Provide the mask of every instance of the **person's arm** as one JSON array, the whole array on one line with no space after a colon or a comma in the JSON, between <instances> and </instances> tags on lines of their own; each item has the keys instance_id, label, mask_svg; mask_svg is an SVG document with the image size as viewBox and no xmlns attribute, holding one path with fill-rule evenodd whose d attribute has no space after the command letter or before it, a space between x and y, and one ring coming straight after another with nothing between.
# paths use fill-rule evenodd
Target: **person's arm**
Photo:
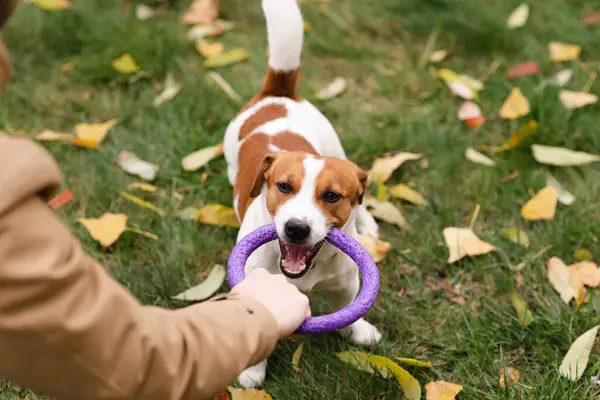
<instances>
[{"instance_id":1,"label":"person's arm","mask_svg":"<svg viewBox=\"0 0 600 400\"><path fill-rule=\"evenodd\" d=\"M173 400L206 398L225 388L245 368L263 359L272 351L279 336L279 326L273 314L259 302L239 294L232 294L221 300L207 302L176 311L143 306L82 251L81 247L38 194L48 194L59 182L58 169L48 154L33 143L0 135L0 310L0 375L20 385L30 387L60 399L150 399Z\"/></svg>"}]
</instances>

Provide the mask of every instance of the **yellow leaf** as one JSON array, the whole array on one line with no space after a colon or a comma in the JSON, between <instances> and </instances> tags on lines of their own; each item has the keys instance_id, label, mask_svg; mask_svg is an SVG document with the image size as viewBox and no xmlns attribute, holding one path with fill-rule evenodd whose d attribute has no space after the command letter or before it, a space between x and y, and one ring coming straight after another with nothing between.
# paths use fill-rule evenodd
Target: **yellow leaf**
<instances>
[{"instance_id":1,"label":"yellow leaf","mask_svg":"<svg viewBox=\"0 0 600 400\"><path fill-rule=\"evenodd\" d=\"M109 130L120 121L117 119L113 119L103 123L80 123L75 126L75 131L77 138L81 141L88 142L93 144L98 145L104 141L107 135Z\"/></svg>"},{"instance_id":2,"label":"yellow leaf","mask_svg":"<svg viewBox=\"0 0 600 400\"><path fill-rule=\"evenodd\" d=\"M209 78L215 83L232 99L237 102L240 102L242 98L233 88L221 75L214 71L209 71L207 74L207 78Z\"/></svg>"},{"instance_id":3,"label":"yellow leaf","mask_svg":"<svg viewBox=\"0 0 600 400\"><path fill-rule=\"evenodd\" d=\"M417 359L407 358L395 357L399 362L413 366L420 367L431 368L432 366L431 362L416 360Z\"/></svg>"},{"instance_id":4,"label":"yellow leaf","mask_svg":"<svg viewBox=\"0 0 600 400\"><path fill-rule=\"evenodd\" d=\"M499 381L500 388L505 388L514 384L518 383L520 380L520 372L516 369L512 367L503 368L500 372Z\"/></svg>"},{"instance_id":5,"label":"yellow leaf","mask_svg":"<svg viewBox=\"0 0 600 400\"><path fill-rule=\"evenodd\" d=\"M537 121L531 120L526 124L519 129L515 131L509 139L502 145L493 149L494 152L501 152L509 150L516 147L523 141L527 138L532 135L537 131L538 125Z\"/></svg>"},{"instance_id":6,"label":"yellow leaf","mask_svg":"<svg viewBox=\"0 0 600 400\"><path fill-rule=\"evenodd\" d=\"M120 195L126 199L142 207L149 209L153 211L162 217L166 215L165 211L157 207L151 203L142 199L138 197L125 192L120 192Z\"/></svg>"},{"instance_id":7,"label":"yellow leaf","mask_svg":"<svg viewBox=\"0 0 600 400\"><path fill-rule=\"evenodd\" d=\"M454 400L456 395L464 388L460 385L443 381L433 381L425 385L426 395L426 400Z\"/></svg>"},{"instance_id":8,"label":"yellow leaf","mask_svg":"<svg viewBox=\"0 0 600 400\"><path fill-rule=\"evenodd\" d=\"M196 220L200 217L201 211L201 210L195 207L187 207L177 213L178 217L185 220Z\"/></svg>"},{"instance_id":9,"label":"yellow leaf","mask_svg":"<svg viewBox=\"0 0 600 400\"><path fill-rule=\"evenodd\" d=\"M372 183L377 182L385 183L390 178L394 171L400 167L405 161L422 159L423 154L410 153L406 152L401 152L392 156L380 158L375 160L369 174L368 181Z\"/></svg>"},{"instance_id":10,"label":"yellow leaf","mask_svg":"<svg viewBox=\"0 0 600 400\"><path fill-rule=\"evenodd\" d=\"M465 158L470 161L474 163L487 166L491 166L492 167L496 165L496 162L490 158L479 152L470 147L466 149L465 154Z\"/></svg>"},{"instance_id":11,"label":"yellow leaf","mask_svg":"<svg viewBox=\"0 0 600 400\"><path fill-rule=\"evenodd\" d=\"M129 174L135 175L140 177L145 180L152 181L156 178L156 175L159 169L157 165L150 163L139 158L133 153L127 151L123 151L118 155L117 159L117 163L123 170Z\"/></svg>"},{"instance_id":12,"label":"yellow leaf","mask_svg":"<svg viewBox=\"0 0 600 400\"><path fill-rule=\"evenodd\" d=\"M574 281L576 282L578 281L587 286L592 287L600 287L600 271L596 263L589 261L580 261L580 262L573 264L569 266L570 282Z\"/></svg>"},{"instance_id":13,"label":"yellow leaf","mask_svg":"<svg viewBox=\"0 0 600 400\"><path fill-rule=\"evenodd\" d=\"M562 301L567 304L577 295L577 291L571 284L569 270L562 260L556 257L552 257L547 263L548 278L553 287L560 295Z\"/></svg>"},{"instance_id":14,"label":"yellow leaf","mask_svg":"<svg viewBox=\"0 0 600 400\"><path fill-rule=\"evenodd\" d=\"M517 314L519 321L526 327L530 325L533 321L533 315L531 311L528 307L526 302L516 293L511 293L511 301L514 308Z\"/></svg>"},{"instance_id":15,"label":"yellow leaf","mask_svg":"<svg viewBox=\"0 0 600 400\"><path fill-rule=\"evenodd\" d=\"M374 374L376 370L380 373L382 377L386 378L390 378L390 373L388 369L381 369L377 368L371 363L367 360L369 355L365 353L356 351L346 351L333 354L345 363L360 371L369 373L370 374Z\"/></svg>"},{"instance_id":16,"label":"yellow leaf","mask_svg":"<svg viewBox=\"0 0 600 400\"><path fill-rule=\"evenodd\" d=\"M182 167L185 171L194 171L204 166L209 162L215 158L223 154L223 143L217 145L201 149L190 154L183 158L182 163L181 161Z\"/></svg>"},{"instance_id":17,"label":"yellow leaf","mask_svg":"<svg viewBox=\"0 0 600 400\"><path fill-rule=\"evenodd\" d=\"M209 25L197 25L191 28L187 33L186 38L190 40L197 40L202 39L206 37L214 37L218 36L222 34L226 31L232 30L235 25L233 22L219 19L217 21Z\"/></svg>"},{"instance_id":18,"label":"yellow leaf","mask_svg":"<svg viewBox=\"0 0 600 400\"><path fill-rule=\"evenodd\" d=\"M551 187L546 187L541 190L531 199L523 205L521 212L523 218L530 221L537 220L553 220L555 214L557 202L557 191Z\"/></svg>"},{"instance_id":19,"label":"yellow leaf","mask_svg":"<svg viewBox=\"0 0 600 400\"><path fill-rule=\"evenodd\" d=\"M578 45L558 42L551 42L547 45L549 50L551 59L556 62L561 62L573 60L578 58L582 48Z\"/></svg>"},{"instance_id":20,"label":"yellow leaf","mask_svg":"<svg viewBox=\"0 0 600 400\"><path fill-rule=\"evenodd\" d=\"M208 59L203 62L203 67L208 68L222 67L241 62L247 60L249 56L247 51L242 48L236 48L229 51L223 53L219 55Z\"/></svg>"},{"instance_id":21,"label":"yellow leaf","mask_svg":"<svg viewBox=\"0 0 600 400\"><path fill-rule=\"evenodd\" d=\"M577 92L578 91L561 90L559 94L560 101L565 108L569 110L581 108L587 105L595 104L598 100L598 96L585 92L581 91Z\"/></svg>"},{"instance_id":22,"label":"yellow leaf","mask_svg":"<svg viewBox=\"0 0 600 400\"><path fill-rule=\"evenodd\" d=\"M379 262L383 260L389 251L391 247L390 243L368 235L359 235L358 238L359 243L364 247L371 256L375 262Z\"/></svg>"},{"instance_id":23,"label":"yellow leaf","mask_svg":"<svg viewBox=\"0 0 600 400\"><path fill-rule=\"evenodd\" d=\"M456 95L466 100L471 100L477 97L477 91L482 88L482 83L464 75L460 76L453 71L447 68L443 68L439 70L438 75L446 84L449 89Z\"/></svg>"},{"instance_id":24,"label":"yellow leaf","mask_svg":"<svg viewBox=\"0 0 600 400\"><path fill-rule=\"evenodd\" d=\"M74 135L67 133L56 132L51 130L45 130L35 136L36 140L44 142L59 142L68 143L72 142L75 137Z\"/></svg>"},{"instance_id":25,"label":"yellow leaf","mask_svg":"<svg viewBox=\"0 0 600 400\"><path fill-rule=\"evenodd\" d=\"M233 208L218 204L208 204L200 210L200 214L198 220L202 223L212 225L227 226L235 228L239 228L240 226L234 209Z\"/></svg>"},{"instance_id":26,"label":"yellow leaf","mask_svg":"<svg viewBox=\"0 0 600 400\"><path fill-rule=\"evenodd\" d=\"M370 213L376 218L397 226L404 229L409 229L409 226L407 222L404 218L400 211L395 205L390 202L386 201L379 201L372 197L369 196L364 199L363 204L368 207L371 208Z\"/></svg>"},{"instance_id":27,"label":"yellow leaf","mask_svg":"<svg viewBox=\"0 0 600 400\"><path fill-rule=\"evenodd\" d=\"M341 77L336 77L333 81L318 91L315 96L319 100L327 100L338 96L345 90L347 86L347 82L345 78Z\"/></svg>"},{"instance_id":28,"label":"yellow leaf","mask_svg":"<svg viewBox=\"0 0 600 400\"><path fill-rule=\"evenodd\" d=\"M224 45L219 42L210 42L203 40L196 40L196 50L203 56L208 59L218 56L222 54L224 50Z\"/></svg>"},{"instance_id":29,"label":"yellow leaf","mask_svg":"<svg viewBox=\"0 0 600 400\"><path fill-rule=\"evenodd\" d=\"M591 351L593 347L600 325L596 325L596 326L587 331L575 340L568 351L560 366L559 371L561 375L568 378L573 381L577 381L584 373L588 363Z\"/></svg>"},{"instance_id":30,"label":"yellow leaf","mask_svg":"<svg viewBox=\"0 0 600 400\"><path fill-rule=\"evenodd\" d=\"M33 0L33 3L38 7L45 10L50 11L55 11L68 9L72 6L69 0Z\"/></svg>"},{"instance_id":31,"label":"yellow leaf","mask_svg":"<svg viewBox=\"0 0 600 400\"><path fill-rule=\"evenodd\" d=\"M389 191L391 195L395 197L418 205L422 205L426 203L426 201L421 194L417 192L408 186L404 184L400 183L392 187Z\"/></svg>"},{"instance_id":32,"label":"yellow leaf","mask_svg":"<svg viewBox=\"0 0 600 400\"><path fill-rule=\"evenodd\" d=\"M155 98L153 102L155 106L159 106L165 102L172 100L180 91L182 87L181 84L177 83L171 73L168 73L165 80L163 91Z\"/></svg>"},{"instance_id":33,"label":"yellow leaf","mask_svg":"<svg viewBox=\"0 0 600 400\"><path fill-rule=\"evenodd\" d=\"M78 220L88 231L92 237L104 247L108 247L117 241L117 240L126 229L127 217L125 214L119 214L105 213L99 219L91 218L79 218Z\"/></svg>"},{"instance_id":34,"label":"yellow leaf","mask_svg":"<svg viewBox=\"0 0 600 400\"><path fill-rule=\"evenodd\" d=\"M518 28L524 26L527 21L529 14L529 4L523 3L512 12L507 20L507 24L508 28L513 29Z\"/></svg>"},{"instance_id":35,"label":"yellow leaf","mask_svg":"<svg viewBox=\"0 0 600 400\"><path fill-rule=\"evenodd\" d=\"M528 101L523 95L519 88L513 88L512 90L500 109L499 114L501 118L506 119L514 120L524 116L530 113L530 106Z\"/></svg>"},{"instance_id":36,"label":"yellow leaf","mask_svg":"<svg viewBox=\"0 0 600 400\"><path fill-rule=\"evenodd\" d=\"M130 184L128 187L131 189L138 189L149 192L155 192L157 191L157 187L153 185L147 183L141 182L137 182Z\"/></svg>"},{"instance_id":37,"label":"yellow leaf","mask_svg":"<svg viewBox=\"0 0 600 400\"><path fill-rule=\"evenodd\" d=\"M521 245L525 247L529 247L529 239L526 233L522 230L515 228L508 228L502 231L502 235L504 236L514 243Z\"/></svg>"},{"instance_id":38,"label":"yellow leaf","mask_svg":"<svg viewBox=\"0 0 600 400\"><path fill-rule=\"evenodd\" d=\"M377 192L376 199L379 201L388 201L390 196L390 194L386 185L382 183L378 183L377 186Z\"/></svg>"},{"instance_id":39,"label":"yellow leaf","mask_svg":"<svg viewBox=\"0 0 600 400\"><path fill-rule=\"evenodd\" d=\"M270 394L264 391L256 389L237 389L229 386L228 390L231 395L231 400L273 400Z\"/></svg>"},{"instance_id":40,"label":"yellow leaf","mask_svg":"<svg viewBox=\"0 0 600 400\"><path fill-rule=\"evenodd\" d=\"M577 166L599 161L600 161L600 156L559 147L547 146L536 144L531 145L533 155L536 161L543 164L558 166Z\"/></svg>"},{"instance_id":41,"label":"yellow leaf","mask_svg":"<svg viewBox=\"0 0 600 400\"><path fill-rule=\"evenodd\" d=\"M449 263L453 263L461 259L466 256L474 256L486 254L497 249L495 246L481 240L473 233L471 229L466 228L448 227L443 230L443 235L447 246L449 250L449 257L447 261Z\"/></svg>"},{"instance_id":42,"label":"yellow leaf","mask_svg":"<svg viewBox=\"0 0 600 400\"><path fill-rule=\"evenodd\" d=\"M217 19L219 12L219 0L193 0L185 14L183 15L181 20L183 24L194 25L209 25L214 23Z\"/></svg>"},{"instance_id":43,"label":"yellow leaf","mask_svg":"<svg viewBox=\"0 0 600 400\"><path fill-rule=\"evenodd\" d=\"M292 367L298 372L300 371L299 366L299 362L303 351L304 343L305 342L301 342L293 354L292 359Z\"/></svg>"},{"instance_id":44,"label":"yellow leaf","mask_svg":"<svg viewBox=\"0 0 600 400\"><path fill-rule=\"evenodd\" d=\"M429 56L428 58L429 62L434 63L438 63L444 60L448 55L448 51L443 49L439 50L437 50L432 52Z\"/></svg>"},{"instance_id":45,"label":"yellow leaf","mask_svg":"<svg viewBox=\"0 0 600 400\"><path fill-rule=\"evenodd\" d=\"M130 74L138 72L140 68L130 54L125 53L121 56L113 60L112 65L113 69L121 73L126 74Z\"/></svg>"}]
</instances>

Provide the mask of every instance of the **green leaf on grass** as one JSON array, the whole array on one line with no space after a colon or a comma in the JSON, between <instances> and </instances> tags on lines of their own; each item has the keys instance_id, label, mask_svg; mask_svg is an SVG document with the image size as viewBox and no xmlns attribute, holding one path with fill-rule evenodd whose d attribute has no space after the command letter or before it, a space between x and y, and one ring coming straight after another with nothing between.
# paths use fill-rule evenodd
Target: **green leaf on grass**
<instances>
[{"instance_id":1,"label":"green leaf on grass","mask_svg":"<svg viewBox=\"0 0 600 400\"><path fill-rule=\"evenodd\" d=\"M298 347L293 354L292 359L292 365L294 369L298 372L300 372L299 366L299 362L303 351L304 343L305 342L301 342Z\"/></svg>"},{"instance_id":2,"label":"green leaf on grass","mask_svg":"<svg viewBox=\"0 0 600 400\"><path fill-rule=\"evenodd\" d=\"M432 368L432 364L431 363L426 361L422 361L410 358L395 357L399 362L410 365L418 367Z\"/></svg>"},{"instance_id":3,"label":"green leaf on grass","mask_svg":"<svg viewBox=\"0 0 600 400\"><path fill-rule=\"evenodd\" d=\"M203 67L208 68L222 67L241 62L247 60L249 56L248 52L242 48L236 48L229 51L223 53L219 55L206 60L203 64Z\"/></svg>"},{"instance_id":4,"label":"green leaf on grass","mask_svg":"<svg viewBox=\"0 0 600 400\"><path fill-rule=\"evenodd\" d=\"M519 320L524 326L528 326L532 323L534 318L533 314L529 308L524 300L516 293L511 293L511 301L514 308L517 314Z\"/></svg>"},{"instance_id":5,"label":"green leaf on grass","mask_svg":"<svg viewBox=\"0 0 600 400\"><path fill-rule=\"evenodd\" d=\"M218 264L214 266L205 280L199 284L171 298L186 301L201 301L210 297L221 287L226 275L226 269L221 265Z\"/></svg>"},{"instance_id":6,"label":"green leaf on grass","mask_svg":"<svg viewBox=\"0 0 600 400\"><path fill-rule=\"evenodd\" d=\"M508 228L502 231L502 235L514 243L521 245L525 247L529 247L529 239L526 233L522 230L515 228Z\"/></svg>"},{"instance_id":7,"label":"green leaf on grass","mask_svg":"<svg viewBox=\"0 0 600 400\"><path fill-rule=\"evenodd\" d=\"M134 195L130 194L126 192L120 192L120 195L130 201L140 206L151 210L155 212L162 217L166 215L165 211L157 207L153 204L138 197Z\"/></svg>"}]
</instances>

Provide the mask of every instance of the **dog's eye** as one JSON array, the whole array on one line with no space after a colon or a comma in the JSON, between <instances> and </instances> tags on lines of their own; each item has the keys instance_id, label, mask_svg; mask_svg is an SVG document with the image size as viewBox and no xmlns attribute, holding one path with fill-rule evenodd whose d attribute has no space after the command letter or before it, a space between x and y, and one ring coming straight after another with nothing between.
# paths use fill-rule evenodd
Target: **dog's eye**
<instances>
[{"instance_id":1,"label":"dog's eye","mask_svg":"<svg viewBox=\"0 0 600 400\"><path fill-rule=\"evenodd\" d=\"M334 203L341 199L341 195L335 192L330 191L324 193L323 198L327 203Z\"/></svg>"},{"instance_id":2,"label":"dog's eye","mask_svg":"<svg viewBox=\"0 0 600 400\"><path fill-rule=\"evenodd\" d=\"M290 184L283 182L279 183L277 183L277 186L280 192L287 194L292 192L292 188Z\"/></svg>"}]
</instances>

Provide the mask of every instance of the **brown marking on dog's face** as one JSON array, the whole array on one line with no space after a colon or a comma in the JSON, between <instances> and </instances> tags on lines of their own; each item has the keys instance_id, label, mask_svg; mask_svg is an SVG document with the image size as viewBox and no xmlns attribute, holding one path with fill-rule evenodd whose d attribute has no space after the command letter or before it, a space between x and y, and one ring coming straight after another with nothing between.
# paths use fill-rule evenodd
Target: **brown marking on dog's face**
<instances>
[{"instance_id":1,"label":"brown marking on dog's face","mask_svg":"<svg viewBox=\"0 0 600 400\"><path fill-rule=\"evenodd\" d=\"M271 215L275 215L280 207L287 201L295 196L301 189L305 172L303 164L303 160L308 155L304 152L287 152L285 153L271 154L272 160L270 167L264 172L264 181L268 184L267 197L267 207ZM289 185L289 191L282 191L281 185Z\"/></svg>"},{"instance_id":2,"label":"brown marking on dog's face","mask_svg":"<svg viewBox=\"0 0 600 400\"><path fill-rule=\"evenodd\" d=\"M278 104L268 104L258 109L256 113L249 117L240 128L238 140L243 140L253 132L257 128L267 122L278 118L282 118L288 115L287 109L284 105Z\"/></svg>"}]
</instances>

